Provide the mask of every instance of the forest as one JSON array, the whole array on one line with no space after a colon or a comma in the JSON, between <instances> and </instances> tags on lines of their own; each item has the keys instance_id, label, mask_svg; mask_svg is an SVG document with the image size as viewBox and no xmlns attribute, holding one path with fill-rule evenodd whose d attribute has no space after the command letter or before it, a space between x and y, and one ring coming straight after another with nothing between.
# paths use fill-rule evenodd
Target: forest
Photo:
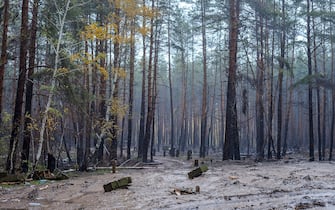
<instances>
[{"instance_id":1,"label":"forest","mask_svg":"<svg viewBox=\"0 0 335 210\"><path fill-rule=\"evenodd\" d=\"M257 161L268 159L281 159L288 154L305 153L308 160L332 160L335 123L335 46L335 2L331 0L316 1L306 0L175 0L2 0L0 6L1 32L0 92L0 169L9 173L20 171L27 172L47 163L52 156L59 168L68 163L85 172L89 166L109 166L115 160L137 159L144 163L153 161L157 152L173 157L190 153L201 158L218 153L222 160L238 160L249 155Z\"/></svg>"}]
</instances>

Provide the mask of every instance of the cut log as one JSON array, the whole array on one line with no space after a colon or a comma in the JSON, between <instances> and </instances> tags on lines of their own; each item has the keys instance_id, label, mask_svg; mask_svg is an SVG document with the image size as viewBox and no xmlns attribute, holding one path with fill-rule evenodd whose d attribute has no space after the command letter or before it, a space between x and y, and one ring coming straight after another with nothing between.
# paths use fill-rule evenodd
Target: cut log
<instances>
[{"instance_id":1,"label":"cut log","mask_svg":"<svg viewBox=\"0 0 335 210\"><path fill-rule=\"evenodd\" d=\"M123 178L122 178L116 181L114 181L104 185L103 186L105 192L109 192L113 190L119 189L126 188L132 183L131 177L125 177Z\"/></svg>"},{"instance_id":2,"label":"cut log","mask_svg":"<svg viewBox=\"0 0 335 210\"><path fill-rule=\"evenodd\" d=\"M193 179L194 178L202 175L202 173L206 172L208 169L207 165L201 165L201 166L195 169L188 173L188 175L189 179Z\"/></svg>"}]
</instances>

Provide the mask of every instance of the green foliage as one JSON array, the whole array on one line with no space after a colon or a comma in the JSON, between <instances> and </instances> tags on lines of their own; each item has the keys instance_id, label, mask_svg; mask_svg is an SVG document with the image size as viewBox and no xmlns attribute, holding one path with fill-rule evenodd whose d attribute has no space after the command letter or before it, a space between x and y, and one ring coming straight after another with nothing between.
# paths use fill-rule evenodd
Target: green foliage
<instances>
[{"instance_id":1,"label":"green foliage","mask_svg":"<svg viewBox=\"0 0 335 210\"><path fill-rule=\"evenodd\" d=\"M295 88L302 85L306 85L311 84L313 88L319 87L323 87L327 89L335 89L335 85L331 80L327 78L322 74L315 74L311 75L307 75L302 78L292 85L292 88Z\"/></svg>"}]
</instances>

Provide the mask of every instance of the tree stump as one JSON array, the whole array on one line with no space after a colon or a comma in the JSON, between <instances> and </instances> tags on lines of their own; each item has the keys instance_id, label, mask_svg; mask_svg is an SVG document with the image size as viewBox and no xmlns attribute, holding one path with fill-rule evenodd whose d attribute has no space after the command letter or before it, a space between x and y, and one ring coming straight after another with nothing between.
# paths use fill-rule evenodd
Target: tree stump
<instances>
[{"instance_id":1,"label":"tree stump","mask_svg":"<svg viewBox=\"0 0 335 210\"><path fill-rule=\"evenodd\" d=\"M200 193L200 186L196 186L195 189L196 193Z\"/></svg>"},{"instance_id":2,"label":"tree stump","mask_svg":"<svg viewBox=\"0 0 335 210\"><path fill-rule=\"evenodd\" d=\"M56 160L54 156L52 154L48 153L47 156L48 156L48 160L47 169L49 169L49 170L52 174L54 170L55 170L56 166Z\"/></svg>"},{"instance_id":3,"label":"tree stump","mask_svg":"<svg viewBox=\"0 0 335 210\"><path fill-rule=\"evenodd\" d=\"M195 159L194 162L194 167L198 167L199 166L199 162L198 159Z\"/></svg>"},{"instance_id":4,"label":"tree stump","mask_svg":"<svg viewBox=\"0 0 335 210\"><path fill-rule=\"evenodd\" d=\"M112 173L116 173L116 162L114 159L112 162Z\"/></svg>"},{"instance_id":5,"label":"tree stump","mask_svg":"<svg viewBox=\"0 0 335 210\"><path fill-rule=\"evenodd\" d=\"M192 150L188 150L187 155L187 160L191 160L192 158Z\"/></svg>"},{"instance_id":6,"label":"tree stump","mask_svg":"<svg viewBox=\"0 0 335 210\"><path fill-rule=\"evenodd\" d=\"M179 157L180 152L179 151L177 148L176 153L176 157Z\"/></svg>"}]
</instances>

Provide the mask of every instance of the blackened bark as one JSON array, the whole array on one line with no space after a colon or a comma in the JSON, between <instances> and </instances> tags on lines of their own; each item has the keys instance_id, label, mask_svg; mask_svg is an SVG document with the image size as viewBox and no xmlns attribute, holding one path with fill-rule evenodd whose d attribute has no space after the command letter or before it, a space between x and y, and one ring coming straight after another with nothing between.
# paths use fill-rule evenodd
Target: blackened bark
<instances>
[{"instance_id":1,"label":"blackened bark","mask_svg":"<svg viewBox=\"0 0 335 210\"><path fill-rule=\"evenodd\" d=\"M285 42L286 38L285 25L285 0L282 0L282 15L281 42L280 40L281 52L279 66L278 87L278 97L277 118L277 159L281 159L281 155L282 133L282 110L283 102L282 104L283 84L283 75L285 56Z\"/></svg>"},{"instance_id":2,"label":"blackened bark","mask_svg":"<svg viewBox=\"0 0 335 210\"><path fill-rule=\"evenodd\" d=\"M203 50L202 48L203 58L203 79L202 100L201 121L201 130L200 151L200 157L205 157L206 151L206 147L207 127L207 51L206 44L207 46L206 39L206 28L205 24L206 8L205 9L206 4L205 0L201 0L201 7L202 13L201 17L202 23L202 44Z\"/></svg>"},{"instance_id":3,"label":"blackened bark","mask_svg":"<svg viewBox=\"0 0 335 210\"><path fill-rule=\"evenodd\" d=\"M169 90L170 100L170 104L171 126L170 145L170 155L174 156L175 152L174 151L175 147L174 144L174 115L173 100L172 81L172 75L171 70L172 72L171 61L171 39L170 32L171 26L170 28L171 22L170 17L169 15L168 26L168 64ZM171 5L171 0L169 0L169 8Z\"/></svg>"},{"instance_id":4,"label":"blackened bark","mask_svg":"<svg viewBox=\"0 0 335 210\"><path fill-rule=\"evenodd\" d=\"M20 54L19 75L18 82L17 86L15 104L13 121L10 142L10 146L8 154L6 168L9 173L14 173L15 165L16 154L17 144L18 146L20 128L23 124L22 119L22 112L24 100L23 100L26 77L27 67L26 68L27 55L28 33L28 20L29 0L23 0L22 5L22 14L20 38Z\"/></svg>"},{"instance_id":5,"label":"blackened bark","mask_svg":"<svg viewBox=\"0 0 335 210\"><path fill-rule=\"evenodd\" d=\"M260 13L259 18L259 24L256 28L257 46L258 44L257 53L257 64L256 97L256 154L256 160L261 162L264 158L264 107L263 103L264 91L264 74L265 70L264 59L264 19ZM262 3L263 5L263 0Z\"/></svg>"},{"instance_id":6,"label":"blackened bark","mask_svg":"<svg viewBox=\"0 0 335 210\"><path fill-rule=\"evenodd\" d=\"M151 17L150 26L150 41L149 54L148 75L147 80L148 78L148 93L147 98L148 96L147 112L147 116L145 130L145 135L143 141L143 150L142 159L143 163L148 161L147 155L148 157L148 152L150 140L152 130L153 116L154 118L153 107L153 91L154 93L153 86L153 73L153 62L154 42L154 24L154 19L155 18ZM152 0L152 11L154 8L154 0Z\"/></svg>"},{"instance_id":7,"label":"blackened bark","mask_svg":"<svg viewBox=\"0 0 335 210\"><path fill-rule=\"evenodd\" d=\"M23 143L21 157L21 168L24 173L28 172L28 164L30 148L31 136L31 132L28 127L31 123L32 104L33 92L33 76L35 65L36 44L37 26L37 20L39 4L39 0L34 0L33 7L33 13L30 32L30 38L29 55L28 78L27 82L26 83L26 88L25 111L24 134Z\"/></svg>"},{"instance_id":8,"label":"blackened bark","mask_svg":"<svg viewBox=\"0 0 335 210\"><path fill-rule=\"evenodd\" d=\"M237 59L237 50L239 26L239 10L240 0L229 0L229 9L230 13L229 26L229 64L228 81L227 96L226 119L226 129L224 146L223 151L223 160L234 159L240 159L239 143L239 139L237 123L236 93L236 81Z\"/></svg>"},{"instance_id":9,"label":"blackened bark","mask_svg":"<svg viewBox=\"0 0 335 210\"><path fill-rule=\"evenodd\" d=\"M2 107L3 99L3 91L4 87L3 86L4 80L5 66L7 62L7 42L8 34L7 36L8 31L9 11L9 0L5 0L4 2L3 15L3 23L2 42L1 50L0 65L0 126L2 123L2 113L3 105Z\"/></svg>"},{"instance_id":10,"label":"blackened bark","mask_svg":"<svg viewBox=\"0 0 335 210\"><path fill-rule=\"evenodd\" d=\"M313 119L313 94L312 85L311 81L309 81L308 88L308 103L309 123L309 159L310 161L314 161L314 146ZM310 78L312 75L312 68L311 39L311 23L310 4L310 0L307 0L307 47L308 67L308 74Z\"/></svg>"},{"instance_id":11,"label":"blackened bark","mask_svg":"<svg viewBox=\"0 0 335 210\"><path fill-rule=\"evenodd\" d=\"M140 121L140 127L138 143L138 158L141 158L143 154L143 144L145 132L145 96L146 90L145 92L146 80L146 38L146 34L143 34L142 37L143 50L142 65L142 90L141 94ZM146 27L146 19L143 15L142 27ZM143 7L145 7L145 0L143 0Z\"/></svg>"},{"instance_id":12,"label":"blackened bark","mask_svg":"<svg viewBox=\"0 0 335 210\"><path fill-rule=\"evenodd\" d=\"M127 148L127 159L130 159L131 157L131 150L132 138L133 118L133 105L134 85L134 80L135 60L135 16L131 22L131 38L130 57L130 67L129 86L129 100L128 123L128 129Z\"/></svg>"}]
</instances>

